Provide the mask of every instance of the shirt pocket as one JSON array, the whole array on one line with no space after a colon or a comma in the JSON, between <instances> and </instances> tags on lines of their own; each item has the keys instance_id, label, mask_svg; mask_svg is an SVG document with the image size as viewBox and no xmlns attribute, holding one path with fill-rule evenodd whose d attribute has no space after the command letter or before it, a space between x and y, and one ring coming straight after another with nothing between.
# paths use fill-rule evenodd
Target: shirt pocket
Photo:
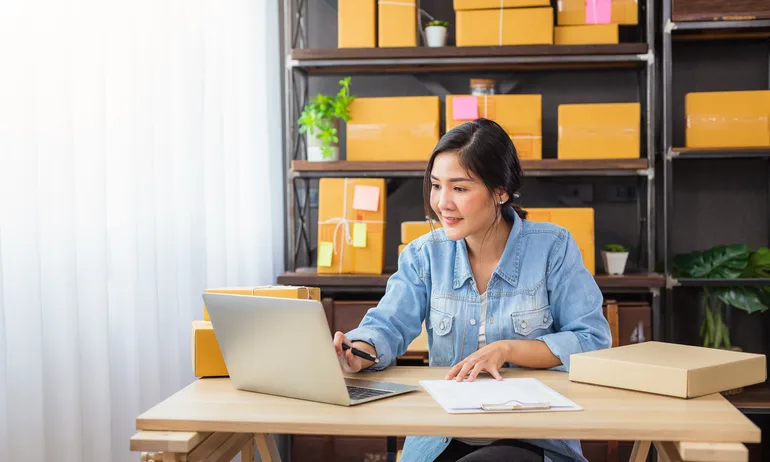
<instances>
[{"instance_id":1,"label":"shirt pocket","mask_svg":"<svg viewBox=\"0 0 770 462\"><path fill-rule=\"evenodd\" d=\"M437 308L432 301L429 316L430 326L432 333L432 344L430 350L430 364L437 366L450 366L454 357L455 329L455 315L448 313Z\"/></svg>"},{"instance_id":2,"label":"shirt pocket","mask_svg":"<svg viewBox=\"0 0 770 462\"><path fill-rule=\"evenodd\" d=\"M518 335L524 337L530 337L534 335L542 335L542 330L550 330L553 323L553 318L550 305L547 305L539 309L521 312L515 312L511 314L512 321L514 332Z\"/></svg>"}]
</instances>

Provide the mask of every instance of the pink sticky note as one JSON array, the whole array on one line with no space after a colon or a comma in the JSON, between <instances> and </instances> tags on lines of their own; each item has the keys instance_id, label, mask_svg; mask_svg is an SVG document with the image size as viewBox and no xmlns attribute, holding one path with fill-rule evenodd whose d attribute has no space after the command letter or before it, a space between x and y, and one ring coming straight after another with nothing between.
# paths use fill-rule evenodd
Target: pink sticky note
<instances>
[{"instance_id":1,"label":"pink sticky note","mask_svg":"<svg viewBox=\"0 0 770 462\"><path fill-rule=\"evenodd\" d=\"M611 0L586 0L586 13L585 20L586 24L611 24Z\"/></svg>"},{"instance_id":2,"label":"pink sticky note","mask_svg":"<svg viewBox=\"0 0 770 462\"><path fill-rule=\"evenodd\" d=\"M380 188L375 186L356 185L354 191L353 208L359 210L373 211L374 212L378 211L379 205L379 200Z\"/></svg>"},{"instance_id":3,"label":"pink sticky note","mask_svg":"<svg viewBox=\"0 0 770 462\"><path fill-rule=\"evenodd\" d=\"M453 120L474 120L478 118L478 102L477 97L473 96L462 96L452 98L453 112Z\"/></svg>"}]
</instances>

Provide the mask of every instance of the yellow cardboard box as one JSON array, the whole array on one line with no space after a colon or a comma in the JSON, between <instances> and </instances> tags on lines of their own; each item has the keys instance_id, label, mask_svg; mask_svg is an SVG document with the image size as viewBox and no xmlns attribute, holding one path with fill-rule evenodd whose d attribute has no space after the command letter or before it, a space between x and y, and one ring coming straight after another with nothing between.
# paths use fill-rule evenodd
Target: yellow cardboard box
<instances>
[{"instance_id":1,"label":"yellow cardboard box","mask_svg":"<svg viewBox=\"0 0 770 462\"><path fill-rule=\"evenodd\" d=\"M428 160L439 139L440 115L440 99L434 96L425 97L392 97L356 98L350 105L351 118L347 123L346 155L348 161L419 161Z\"/></svg>"},{"instance_id":2,"label":"yellow cardboard box","mask_svg":"<svg viewBox=\"0 0 770 462\"><path fill-rule=\"evenodd\" d=\"M554 26L554 43L558 45L606 44L619 44L619 39L618 24L598 24L595 25Z\"/></svg>"},{"instance_id":3,"label":"yellow cardboard box","mask_svg":"<svg viewBox=\"0 0 770 462\"><path fill-rule=\"evenodd\" d=\"M349 274L382 274L384 258L386 201L386 184L383 178L323 178L319 180L318 239L318 273Z\"/></svg>"},{"instance_id":4,"label":"yellow cardboard box","mask_svg":"<svg viewBox=\"0 0 770 462\"><path fill-rule=\"evenodd\" d=\"M559 0L557 3L557 25L582 25L586 24L586 0ZM611 0L611 17L610 21L612 24L631 25L638 25L638 4L636 0Z\"/></svg>"},{"instance_id":5,"label":"yellow cardboard box","mask_svg":"<svg viewBox=\"0 0 770 462\"><path fill-rule=\"evenodd\" d=\"M433 229L437 229L442 228L442 224L438 221L434 221L431 229L431 222L426 220L427 221L406 221L401 224L401 244L407 244L420 237L428 233Z\"/></svg>"},{"instance_id":6,"label":"yellow cardboard box","mask_svg":"<svg viewBox=\"0 0 770 462\"><path fill-rule=\"evenodd\" d=\"M377 46L376 39L376 0L338 0L338 48L373 48Z\"/></svg>"},{"instance_id":7,"label":"yellow cardboard box","mask_svg":"<svg viewBox=\"0 0 770 462\"><path fill-rule=\"evenodd\" d=\"M539 44L553 44L553 8L549 7L544 8L517 8L456 11L456 46L493 46Z\"/></svg>"},{"instance_id":8,"label":"yellow cardboard box","mask_svg":"<svg viewBox=\"0 0 770 462\"><path fill-rule=\"evenodd\" d=\"M418 15L417 0L388 0L384 1L380 0L378 3L378 46L382 48L393 47L417 47L417 29Z\"/></svg>"},{"instance_id":9,"label":"yellow cardboard box","mask_svg":"<svg viewBox=\"0 0 770 462\"><path fill-rule=\"evenodd\" d=\"M685 94L686 146L692 148L757 147L770 146L770 91L758 91L693 92Z\"/></svg>"},{"instance_id":10,"label":"yellow cardboard box","mask_svg":"<svg viewBox=\"0 0 770 462\"><path fill-rule=\"evenodd\" d=\"M282 285L266 285L268 286L245 287L232 287L205 289L204 292L209 293L214 293L244 295L261 296L284 298L309 299L313 299L319 301L321 296L320 288L314 287L306 287ZM204 320L209 321L209 315L204 303Z\"/></svg>"},{"instance_id":11,"label":"yellow cardboard box","mask_svg":"<svg viewBox=\"0 0 770 462\"><path fill-rule=\"evenodd\" d=\"M192 321L191 342L192 365L193 371L195 377L223 377L228 376L228 372L212 326L211 322L207 321Z\"/></svg>"},{"instance_id":12,"label":"yellow cardboard box","mask_svg":"<svg viewBox=\"0 0 770 462\"><path fill-rule=\"evenodd\" d=\"M479 117L487 118L496 122L503 127L512 139L519 158L524 159L537 160L542 159L542 96L538 94L529 95L492 95L484 96L448 95L446 99L446 131L460 125L467 120L454 120L454 98L475 98L477 102L477 109Z\"/></svg>"},{"instance_id":13,"label":"yellow cardboard box","mask_svg":"<svg viewBox=\"0 0 770 462\"><path fill-rule=\"evenodd\" d=\"M575 207L571 208L527 208L528 215L527 219L531 221L540 222L547 222L555 224L565 228L569 231L575 240L583 258L584 264L591 274L595 274L595 217L593 208L582 208Z\"/></svg>"},{"instance_id":14,"label":"yellow cardboard box","mask_svg":"<svg viewBox=\"0 0 770 462\"><path fill-rule=\"evenodd\" d=\"M627 159L640 157L640 141L641 107L639 103L607 103L605 104L565 104L558 107L558 149L557 158L562 159Z\"/></svg>"},{"instance_id":15,"label":"yellow cardboard box","mask_svg":"<svg viewBox=\"0 0 770 462\"><path fill-rule=\"evenodd\" d=\"M454 0L453 5L455 11L468 10L494 9L507 8L517 8L539 6L550 6L550 0Z\"/></svg>"}]
</instances>

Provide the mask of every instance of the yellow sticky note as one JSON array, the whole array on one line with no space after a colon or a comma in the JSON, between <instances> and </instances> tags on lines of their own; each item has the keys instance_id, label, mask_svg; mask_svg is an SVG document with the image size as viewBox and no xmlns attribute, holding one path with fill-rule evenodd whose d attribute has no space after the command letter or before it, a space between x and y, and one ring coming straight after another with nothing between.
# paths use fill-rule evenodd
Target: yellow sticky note
<instances>
[{"instance_id":1,"label":"yellow sticky note","mask_svg":"<svg viewBox=\"0 0 770 462\"><path fill-rule=\"evenodd\" d=\"M333 243L331 242L325 242L323 241L319 243L318 254L318 266L330 267L332 265Z\"/></svg>"},{"instance_id":2,"label":"yellow sticky note","mask_svg":"<svg viewBox=\"0 0 770 462\"><path fill-rule=\"evenodd\" d=\"M353 232L353 247L365 248L367 244L367 223L354 223Z\"/></svg>"}]
</instances>

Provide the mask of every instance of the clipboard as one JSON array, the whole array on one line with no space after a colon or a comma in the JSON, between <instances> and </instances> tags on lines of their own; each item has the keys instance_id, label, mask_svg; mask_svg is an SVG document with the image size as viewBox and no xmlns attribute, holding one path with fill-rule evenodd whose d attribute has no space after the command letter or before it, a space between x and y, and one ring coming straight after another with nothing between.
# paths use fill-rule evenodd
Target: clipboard
<instances>
[{"instance_id":1,"label":"clipboard","mask_svg":"<svg viewBox=\"0 0 770 462\"><path fill-rule=\"evenodd\" d=\"M507 402L495 404L493 403L480 405L482 410L488 412L498 412L505 411L503 412L522 410L545 410L550 409L551 406L550 401L535 402L526 403L516 400L511 400Z\"/></svg>"}]
</instances>

